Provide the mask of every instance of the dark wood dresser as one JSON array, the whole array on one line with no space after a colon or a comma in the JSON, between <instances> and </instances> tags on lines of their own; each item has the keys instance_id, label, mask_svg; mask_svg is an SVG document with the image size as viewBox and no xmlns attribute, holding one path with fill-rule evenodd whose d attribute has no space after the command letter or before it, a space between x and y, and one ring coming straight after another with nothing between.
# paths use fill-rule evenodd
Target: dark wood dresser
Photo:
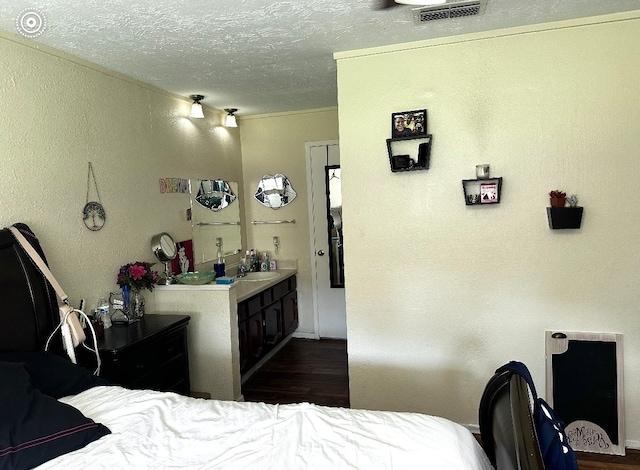
<instances>
[{"instance_id":1,"label":"dark wood dresser","mask_svg":"<svg viewBox=\"0 0 640 470\"><path fill-rule=\"evenodd\" d=\"M99 338L98 344L102 365L100 375L114 384L134 389L149 389L163 391L172 391L185 395L190 393L187 329L190 317L185 315L159 315L147 314L138 322L128 325L114 325L104 331L104 337Z\"/></svg>"}]
</instances>

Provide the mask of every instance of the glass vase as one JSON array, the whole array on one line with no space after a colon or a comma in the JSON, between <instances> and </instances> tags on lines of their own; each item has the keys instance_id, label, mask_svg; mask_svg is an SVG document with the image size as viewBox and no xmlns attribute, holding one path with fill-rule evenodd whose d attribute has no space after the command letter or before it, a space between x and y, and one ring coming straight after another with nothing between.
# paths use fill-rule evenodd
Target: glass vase
<instances>
[{"instance_id":1,"label":"glass vase","mask_svg":"<svg viewBox=\"0 0 640 470\"><path fill-rule=\"evenodd\" d=\"M142 289L132 289L130 299L130 308L133 318L138 319L142 318L145 313L145 299L142 293Z\"/></svg>"},{"instance_id":2,"label":"glass vase","mask_svg":"<svg viewBox=\"0 0 640 470\"><path fill-rule=\"evenodd\" d=\"M128 317L129 315L131 304L131 290L130 286L126 285L122 285L121 288L122 298L124 306L123 311L124 315Z\"/></svg>"}]
</instances>

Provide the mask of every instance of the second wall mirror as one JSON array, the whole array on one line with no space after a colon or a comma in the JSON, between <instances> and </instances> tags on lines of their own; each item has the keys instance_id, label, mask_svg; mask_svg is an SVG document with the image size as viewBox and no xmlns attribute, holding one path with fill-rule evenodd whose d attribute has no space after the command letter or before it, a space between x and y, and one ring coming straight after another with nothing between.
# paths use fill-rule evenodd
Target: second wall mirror
<instances>
[{"instance_id":1,"label":"second wall mirror","mask_svg":"<svg viewBox=\"0 0 640 470\"><path fill-rule=\"evenodd\" d=\"M255 199L262 204L273 209L278 209L285 206L293 201L297 195L291 184L286 176L282 174L264 175L261 179L254 195Z\"/></svg>"}]
</instances>

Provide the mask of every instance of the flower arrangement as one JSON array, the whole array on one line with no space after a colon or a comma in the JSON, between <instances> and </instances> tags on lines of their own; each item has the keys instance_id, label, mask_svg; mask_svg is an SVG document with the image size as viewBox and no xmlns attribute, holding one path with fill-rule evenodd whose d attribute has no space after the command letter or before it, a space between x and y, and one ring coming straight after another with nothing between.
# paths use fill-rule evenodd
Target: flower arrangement
<instances>
[{"instance_id":1,"label":"flower arrangement","mask_svg":"<svg viewBox=\"0 0 640 470\"><path fill-rule=\"evenodd\" d=\"M550 199L551 198L557 198L559 199L566 198L566 192L564 192L560 190L553 190L549 192Z\"/></svg>"},{"instance_id":2,"label":"flower arrangement","mask_svg":"<svg viewBox=\"0 0 640 470\"><path fill-rule=\"evenodd\" d=\"M158 278L157 272L151 270L151 263L144 261L136 261L135 263L131 263L121 266L117 276L117 284L120 286L129 286L133 289L141 290L146 289L153 291Z\"/></svg>"}]
</instances>

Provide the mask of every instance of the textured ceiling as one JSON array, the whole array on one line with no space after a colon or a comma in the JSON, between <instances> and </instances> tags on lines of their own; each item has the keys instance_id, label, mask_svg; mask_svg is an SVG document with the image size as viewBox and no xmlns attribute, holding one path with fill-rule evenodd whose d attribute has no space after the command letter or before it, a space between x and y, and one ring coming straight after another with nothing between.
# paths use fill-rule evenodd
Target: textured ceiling
<instances>
[{"instance_id":1,"label":"textured ceiling","mask_svg":"<svg viewBox=\"0 0 640 470\"><path fill-rule=\"evenodd\" d=\"M164 0L125 1L121 0L3 0L0 4L0 28L18 34L20 25L28 33L40 33L38 18L20 16L34 8L46 22L46 28L34 40L180 95L203 94L205 104L219 108L236 107L242 115L309 109L336 105L336 67L332 54L336 52L553 21L640 9L640 0L488 0L484 15L414 25L410 5L384 10L375 10L378 0L192 0L188 1Z\"/></svg>"}]
</instances>

